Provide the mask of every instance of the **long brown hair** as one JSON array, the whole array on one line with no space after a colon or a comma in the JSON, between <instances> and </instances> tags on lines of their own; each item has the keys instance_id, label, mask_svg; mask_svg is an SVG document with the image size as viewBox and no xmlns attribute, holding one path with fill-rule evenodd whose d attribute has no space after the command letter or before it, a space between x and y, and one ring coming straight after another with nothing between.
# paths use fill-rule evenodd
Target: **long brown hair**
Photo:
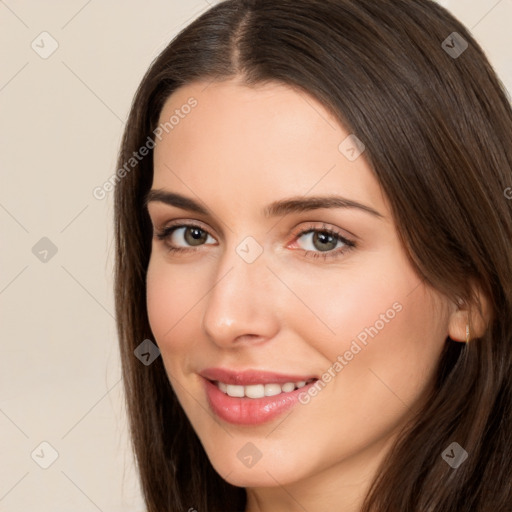
<instances>
[{"instance_id":1,"label":"long brown hair","mask_svg":"<svg viewBox=\"0 0 512 512\"><path fill-rule=\"evenodd\" d=\"M404 248L421 279L452 299L478 307L475 289L480 290L490 305L490 320L485 334L466 345L447 340L433 387L421 413L406 429L380 470L363 507L363 511L393 512L512 511L512 203L503 192L512 185L512 110L505 91L482 50L465 27L443 8L429 0L228 0L213 7L186 27L152 63L135 95L117 162L120 169L153 136L164 101L179 87L195 81L219 81L239 76L250 86L273 80L299 88L317 99L367 146L364 155L389 201ZM231 486L216 473L171 388L160 357L147 367L134 356L134 348L152 335L146 311L145 279L151 248L152 229L143 200L152 183L153 159L151 151L118 179L115 194L116 263L115 286L117 322L132 440L148 512L180 511L194 508L200 512L243 511L246 503L245 489ZM470 454L467 460L454 471L440 455L455 440Z\"/></svg>"}]
</instances>

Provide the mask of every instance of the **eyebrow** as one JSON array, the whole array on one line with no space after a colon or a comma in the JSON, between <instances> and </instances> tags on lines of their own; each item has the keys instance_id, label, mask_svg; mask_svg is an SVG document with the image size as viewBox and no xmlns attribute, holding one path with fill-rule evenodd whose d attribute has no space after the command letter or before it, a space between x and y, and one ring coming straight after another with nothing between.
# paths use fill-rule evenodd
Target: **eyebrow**
<instances>
[{"instance_id":1,"label":"eyebrow","mask_svg":"<svg viewBox=\"0 0 512 512\"><path fill-rule=\"evenodd\" d=\"M324 196L294 197L273 202L268 205L263 209L262 214L267 218L285 215L292 213L298 213L320 209L348 208L353 209L357 209L370 214L378 218L384 218L384 216L372 207L366 205L353 200L336 195L328 195ZM146 206L151 202L160 202L172 206L207 216L211 215L209 210L193 199L174 192L170 192L160 189L152 189L146 195L144 203Z\"/></svg>"}]
</instances>

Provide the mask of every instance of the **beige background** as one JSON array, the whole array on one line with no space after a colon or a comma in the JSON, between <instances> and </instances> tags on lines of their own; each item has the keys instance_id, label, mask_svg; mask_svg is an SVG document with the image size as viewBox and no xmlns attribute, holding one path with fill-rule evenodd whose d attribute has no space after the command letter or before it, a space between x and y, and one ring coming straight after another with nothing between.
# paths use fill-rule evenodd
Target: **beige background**
<instances>
[{"instance_id":1,"label":"beige background","mask_svg":"<svg viewBox=\"0 0 512 512\"><path fill-rule=\"evenodd\" d=\"M111 0L0 1L0 145L2 184L0 191L0 306L1 322L0 399L0 511L79 512L132 512L144 510L127 438L113 310L112 277L112 194L99 201L91 193L115 171L116 153L132 96L149 63L180 29L211 6L206 0L154 0L146 2ZM484 47L508 90L512 91L511 35L512 0L450 0L441 2L466 24ZM58 251L54 255L45 243L46 236ZM51 56L52 45L59 45Z\"/></svg>"}]
</instances>

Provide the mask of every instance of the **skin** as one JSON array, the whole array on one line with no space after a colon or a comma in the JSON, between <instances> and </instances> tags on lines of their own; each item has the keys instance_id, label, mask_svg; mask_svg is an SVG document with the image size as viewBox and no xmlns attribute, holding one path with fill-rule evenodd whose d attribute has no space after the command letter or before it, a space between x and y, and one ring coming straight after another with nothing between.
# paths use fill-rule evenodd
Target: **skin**
<instances>
[{"instance_id":1,"label":"skin","mask_svg":"<svg viewBox=\"0 0 512 512\"><path fill-rule=\"evenodd\" d=\"M208 233L201 245L193 245L180 228L167 240L154 239L147 277L148 318L173 389L217 472L230 483L248 489L248 511L358 511L379 464L428 387L446 339L464 341L467 313L420 281L400 242L386 198L363 155L351 162L337 149L349 133L311 96L276 82L249 88L236 79L219 83L194 83L177 90L166 102L160 118L163 123L192 96L199 104L155 145L153 189L177 192L201 202L212 214L202 215L152 200L147 207L156 233L175 221L193 222ZM219 419L210 411L198 372L209 366L322 376L365 327L371 326L397 302L402 308L307 405L299 404L272 422L257 426L236 426ZM334 193L364 204L382 213L382 219L354 208L321 209L266 219L260 210L273 201L296 196L327 195ZM311 234L297 236L299 231L312 226L320 232L326 227L357 243L357 247L329 259L306 257L305 250L323 254L326 250L321 241L315 244ZM235 250L248 235L260 244L263 253L250 265ZM248 442L252 442L263 456L251 469L241 463L236 453ZM189 248L188 253L169 253L168 245ZM343 242L333 242L327 252L343 248Z\"/></svg>"}]
</instances>

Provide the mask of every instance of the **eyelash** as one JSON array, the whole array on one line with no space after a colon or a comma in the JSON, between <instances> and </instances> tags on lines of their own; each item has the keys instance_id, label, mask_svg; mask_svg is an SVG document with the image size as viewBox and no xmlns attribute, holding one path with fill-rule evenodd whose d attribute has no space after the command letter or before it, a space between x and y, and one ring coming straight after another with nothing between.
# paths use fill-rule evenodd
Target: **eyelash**
<instances>
[{"instance_id":1,"label":"eyelash","mask_svg":"<svg viewBox=\"0 0 512 512\"><path fill-rule=\"evenodd\" d=\"M321 258L326 259L340 257L356 247L357 246L355 242L344 237L340 233L323 225L321 229L314 225L310 225L293 236L297 239L306 234L313 232L323 233L333 236L337 241L341 241L345 246L334 250L322 252L323 251L314 251L304 250L304 256L316 259ZM209 232L198 225L190 223L182 223L168 226L155 234L156 238L161 241L167 241L172 235L175 230L185 227L198 229L212 236ZM187 253L194 250L193 248L173 247L166 243L167 249L170 253Z\"/></svg>"}]
</instances>

